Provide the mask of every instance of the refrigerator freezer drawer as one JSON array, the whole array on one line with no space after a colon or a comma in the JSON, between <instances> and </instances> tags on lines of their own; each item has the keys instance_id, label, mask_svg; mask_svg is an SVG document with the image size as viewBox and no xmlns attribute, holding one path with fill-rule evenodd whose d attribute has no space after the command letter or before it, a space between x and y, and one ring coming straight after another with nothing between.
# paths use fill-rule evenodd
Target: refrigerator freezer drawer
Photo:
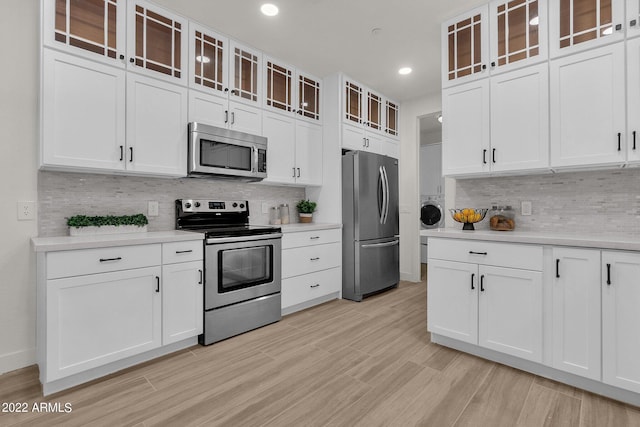
<instances>
[{"instance_id":1,"label":"refrigerator freezer drawer","mask_svg":"<svg viewBox=\"0 0 640 427\"><path fill-rule=\"evenodd\" d=\"M355 242L353 247L354 263L347 263L343 265L344 276L343 285L343 298L361 301L364 296L396 285L399 281L399 238L390 238L371 241Z\"/></svg>"}]
</instances>

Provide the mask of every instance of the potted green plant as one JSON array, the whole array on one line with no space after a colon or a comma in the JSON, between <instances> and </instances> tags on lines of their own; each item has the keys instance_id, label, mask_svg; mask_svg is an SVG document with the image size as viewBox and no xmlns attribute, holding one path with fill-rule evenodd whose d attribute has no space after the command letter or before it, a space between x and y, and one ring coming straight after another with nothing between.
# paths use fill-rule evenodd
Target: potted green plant
<instances>
[{"instance_id":1,"label":"potted green plant","mask_svg":"<svg viewBox=\"0 0 640 427\"><path fill-rule=\"evenodd\" d=\"M305 200L303 199L298 202L296 206L299 213L300 221L302 223L308 223L312 222L312 215L316 208L317 204L316 202L313 202L307 199Z\"/></svg>"},{"instance_id":2,"label":"potted green plant","mask_svg":"<svg viewBox=\"0 0 640 427\"><path fill-rule=\"evenodd\" d=\"M66 219L69 227L70 236L107 234L141 232L146 232L148 222L147 217L143 214L116 216L111 215L105 216L94 216L76 215Z\"/></svg>"}]
</instances>

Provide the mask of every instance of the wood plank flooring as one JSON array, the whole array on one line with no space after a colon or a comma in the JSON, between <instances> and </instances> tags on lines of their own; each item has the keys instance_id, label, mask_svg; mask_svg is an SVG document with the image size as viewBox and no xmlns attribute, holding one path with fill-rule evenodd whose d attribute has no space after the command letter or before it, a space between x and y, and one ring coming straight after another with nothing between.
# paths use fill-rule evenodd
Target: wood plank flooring
<instances>
[{"instance_id":1,"label":"wood plank flooring","mask_svg":"<svg viewBox=\"0 0 640 427\"><path fill-rule=\"evenodd\" d=\"M27 413L0 413L0 426L244 426L483 426L544 426L611 427L640 426L640 409L431 343L426 328L426 283L424 279L421 283L402 282L398 288L370 298L361 303L338 300L284 317L280 322L207 347L197 346L45 398L41 395L37 367L29 367L0 376L0 403L27 402ZM71 413L33 412L33 403L71 404Z\"/></svg>"}]
</instances>

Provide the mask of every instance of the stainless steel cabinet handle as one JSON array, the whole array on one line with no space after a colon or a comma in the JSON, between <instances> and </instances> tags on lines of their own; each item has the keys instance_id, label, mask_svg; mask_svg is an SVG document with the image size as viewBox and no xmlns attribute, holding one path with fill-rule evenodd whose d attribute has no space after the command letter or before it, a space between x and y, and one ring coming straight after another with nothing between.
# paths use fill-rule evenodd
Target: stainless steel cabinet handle
<instances>
[{"instance_id":1,"label":"stainless steel cabinet handle","mask_svg":"<svg viewBox=\"0 0 640 427\"><path fill-rule=\"evenodd\" d=\"M310 288L316 288L320 286L320 284L316 284L314 285L310 285Z\"/></svg>"},{"instance_id":2,"label":"stainless steel cabinet handle","mask_svg":"<svg viewBox=\"0 0 640 427\"><path fill-rule=\"evenodd\" d=\"M117 257L115 258L102 258L98 261L102 262L117 261L122 260L122 257Z\"/></svg>"},{"instance_id":3,"label":"stainless steel cabinet handle","mask_svg":"<svg viewBox=\"0 0 640 427\"><path fill-rule=\"evenodd\" d=\"M192 250L183 250L179 251L175 251L176 254L190 253L194 251Z\"/></svg>"},{"instance_id":4,"label":"stainless steel cabinet handle","mask_svg":"<svg viewBox=\"0 0 640 427\"><path fill-rule=\"evenodd\" d=\"M399 240L395 240L395 241L383 243L371 244L362 245L361 247L364 248L370 248L385 247L394 246L399 244Z\"/></svg>"}]
</instances>

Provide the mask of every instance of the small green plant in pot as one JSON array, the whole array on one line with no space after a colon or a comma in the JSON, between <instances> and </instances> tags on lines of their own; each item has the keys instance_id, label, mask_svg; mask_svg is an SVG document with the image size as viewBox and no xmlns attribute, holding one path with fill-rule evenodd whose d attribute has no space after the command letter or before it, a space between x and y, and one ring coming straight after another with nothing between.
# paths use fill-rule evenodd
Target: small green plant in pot
<instances>
[{"instance_id":1,"label":"small green plant in pot","mask_svg":"<svg viewBox=\"0 0 640 427\"><path fill-rule=\"evenodd\" d=\"M316 202L313 202L307 199L308 200L300 200L296 206L299 213L300 221L302 223L308 223L312 222L312 215L316 208L317 204Z\"/></svg>"}]
</instances>

